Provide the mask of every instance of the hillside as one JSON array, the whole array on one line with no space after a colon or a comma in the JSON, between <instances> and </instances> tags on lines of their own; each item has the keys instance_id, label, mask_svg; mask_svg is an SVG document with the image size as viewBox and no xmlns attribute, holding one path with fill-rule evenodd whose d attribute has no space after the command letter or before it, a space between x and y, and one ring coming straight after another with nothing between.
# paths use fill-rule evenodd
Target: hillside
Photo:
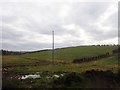
<instances>
[{"instance_id":1,"label":"hillside","mask_svg":"<svg viewBox=\"0 0 120 90\"><path fill-rule=\"evenodd\" d=\"M111 51L117 48L117 46L80 46L76 47L72 47L57 49L55 51L55 60L59 60L70 61L74 59L79 58L94 56L107 53L107 52L111 52L109 53L113 52ZM37 52L33 53L28 53L24 55L23 56L23 57L27 57L35 59L50 60L51 60L51 57L52 53L49 49L48 51Z\"/></svg>"},{"instance_id":2,"label":"hillside","mask_svg":"<svg viewBox=\"0 0 120 90\"><path fill-rule=\"evenodd\" d=\"M112 50L116 49L119 46L79 46L77 47L72 47L57 49L55 51L55 60L53 61L59 61L72 62L74 59L79 58L87 57L96 56L98 55L108 53L106 52L112 53ZM51 59L52 51L50 50L46 51L40 51L29 53L24 54L20 55L6 55L2 57L3 59L3 64L12 63L28 63L32 62L30 63L37 61L45 60L49 61L53 60Z\"/></svg>"},{"instance_id":3,"label":"hillside","mask_svg":"<svg viewBox=\"0 0 120 90\"><path fill-rule=\"evenodd\" d=\"M116 74L118 71L118 66L119 60L118 62L118 57L116 54L111 56L92 61L79 63L73 63L73 60L77 58L90 57L91 57L107 53L108 52L110 53L118 47L116 46L80 46L76 47L70 47L66 48L58 49L55 50L55 58L54 62L52 61L51 56L51 52L50 50L46 51L40 51L34 52L18 55L3 55L2 58L2 72L3 78L2 76L3 82L3 86L4 88L8 87L17 88L21 87L24 88L28 88L33 87L31 88L52 87L59 87L59 84L61 88L62 87L65 85L65 87L93 87L94 89L94 83L98 83L97 87L102 87L100 86L107 87L111 86L110 80L113 84L112 83L112 87L119 87L118 83L117 85L117 81L119 78L115 76L120 74ZM22 80L22 76L23 77L26 75L40 75L40 78L32 79L31 78L29 79ZM64 74L66 75L59 78L56 78L53 76L62 75ZM69 82L69 78L71 83L73 84L67 85L66 86L66 82ZM75 78L79 78L81 80L82 77L83 81L79 81ZM103 82L107 84L102 84L98 82ZM90 76L86 76L87 74L91 73ZM76 79L79 82L77 83L76 84ZM107 74L110 77L106 77ZM101 77L105 77L103 78L101 80ZM99 73L100 73L100 75L96 74ZM115 80L112 79L115 78ZM95 78L93 77L96 76ZM64 83L63 81L64 78ZM92 81L93 83L90 82ZM93 74L94 72L94 76Z\"/></svg>"}]
</instances>

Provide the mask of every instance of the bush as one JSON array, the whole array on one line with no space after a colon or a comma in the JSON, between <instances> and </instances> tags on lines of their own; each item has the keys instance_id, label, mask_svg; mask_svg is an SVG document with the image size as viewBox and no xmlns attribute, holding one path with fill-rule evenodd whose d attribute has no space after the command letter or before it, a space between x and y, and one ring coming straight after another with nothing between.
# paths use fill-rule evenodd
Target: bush
<instances>
[{"instance_id":1,"label":"bush","mask_svg":"<svg viewBox=\"0 0 120 90\"><path fill-rule=\"evenodd\" d=\"M73 88L78 87L76 88L80 87L78 88L85 87L82 85L86 85L82 83L86 82L85 81L82 75L83 74L73 72L72 73L68 73L64 76L57 79L53 80L52 86L54 87L52 88L57 88L55 87L59 88L57 87L62 88Z\"/></svg>"}]
</instances>

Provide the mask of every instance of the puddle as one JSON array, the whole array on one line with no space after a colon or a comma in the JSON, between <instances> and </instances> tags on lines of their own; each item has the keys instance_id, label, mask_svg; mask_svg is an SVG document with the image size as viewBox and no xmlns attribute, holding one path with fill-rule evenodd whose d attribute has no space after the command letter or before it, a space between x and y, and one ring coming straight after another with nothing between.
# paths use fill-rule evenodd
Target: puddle
<instances>
[{"instance_id":1,"label":"puddle","mask_svg":"<svg viewBox=\"0 0 120 90\"><path fill-rule=\"evenodd\" d=\"M25 75L20 78L23 79L29 79L27 78L32 79L41 78L40 75L35 75L37 74L33 75Z\"/></svg>"},{"instance_id":2,"label":"puddle","mask_svg":"<svg viewBox=\"0 0 120 90\"><path fill-rule=\"evenodd\" d=\"M58 75L53 75L53 77L57 78L61 77Z\"/></svg>"},{"instance_id":3,"label":"puddle","mask_svg":"<svg viewBox=\"0 0 120 90\"><path fill-rule=\"evenodd\" d=\"M49 79L62 77L64 76L64 73L57 75L56 74L51 76L48 76L45 78Z\"/></svg>"},{"instance_id":4,"label":"puddle","mask_svg":"<svg viewBox=\"0 0 120 90\"><path fill-rule=\"evenodd\" d=\"M64 76L64 72L63 74L60 74L60 76Z\"/></svg>"},{"instance_id":5,"label":"puddle","mask_svg":"<svg viewBox=\"0 0 120 90\"><path fill-rule=\"evenodd\" d=\"M21 80L30 79L43 78L40 76L40 72L36 72L36 74L32 74L24 75L18 75L10 77L10 79L17 79ZM60 74L48 75L46 75L47 80L48 79L59 78L64 76L65 74L66 73L62 73Z\"/></svg>"}]
</instances>

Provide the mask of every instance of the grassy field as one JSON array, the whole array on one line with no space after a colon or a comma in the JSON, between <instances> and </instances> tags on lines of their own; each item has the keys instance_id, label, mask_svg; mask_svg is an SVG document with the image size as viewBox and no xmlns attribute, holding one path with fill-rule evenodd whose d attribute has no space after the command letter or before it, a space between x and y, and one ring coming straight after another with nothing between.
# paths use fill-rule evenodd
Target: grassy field
<instances>
[{"instance_id":1,"label":"grassy field","mask_svg":"<svg viewBox=\"0 0 120 90\"><path fill-rule=\"evenodd\" d=\"M76 47L72 47L60 49L56 49L55 52L55 61L62 61L69 62L73 61L73 59L85 57L98 56L96 55L105 54L107 52L111 53L112 51L113 50L117 48L117 46L80 46ZM3 61L3 64L10 63L26 63L35 62L37 60L47 60L51 61L52 59L51 60L52 51L48 50L50 51L45 51L32 53L28 53L23 55L13 56L9 55L11 56L4 56L2 57Z\"/></svg>"},{"instance_id":2,"label":"grassy field","mask_svg":"<svg viewBox=\"0 0 120 90\"><path fill-rule=\"evenodd\" d=\"M8 69L10 71L8 72L23 73L28 74L33 73L33 74L37 72L47 71L54 72L60 71L61 72L84 72L88 70L96 69L105 71L108 70L112 70L110 71L117 72L118 70L118 60L116 56L112 57L106 59L102 59L97 61L86 62L79 64L75 64L71 63L65 64L49 65L45 66L47 65L33 66L17 67L12 67Z\"/></svg>"},{"instance_id":3,"label":"grassy field","mask_svg":"<svg viewBox=\"0 0 120 90\"><path fill-rule=\"evenodd\" d=\"M116 55L98 60L97 61L85 62L78 64L76 64L72 63L73 60L77 58L89 57L98 55L103 54L104 54L107 52L112 53L112 49L113 50L117 48L117 46L81 46L77 47L73 47L60 49L56 49L55 52L55 57L54 64L51 58L51 51L42 51L38 52L28 53L21 55L3 55L2 58L2 66L3 64L5 70L3 70L3 77L4 87L8 86L10 83L7 82L9 81L11 82L13 87L14 87L14 84L15 83L19 82L18 84L24 85L21 87L30 87L29 83L25 83L29 81L21 82L18 80L14 82L16 79L11 79L11 77L13 77L17 75L36 74L38 72L44 77L48 74L43 74L43 72L49 72L50 75L55 74L58 72L65 72L70 73L74 72L79 73L83 73L89 70L96 70L100 71L100 70L104 71L108 71L109 70L113 72L113 73L117 73L118 71L118 56ZM41 79L35 81L34 79L35 84L34 87L43 87L38 84L44 82L44 84L47 83L45 78ZM15 86L16 87L18 87L18 85ZM24 83L25 85L21 84Z\"/></svg>"},{"instance_id":4,"label":"grassy field","mask_svg":"<svg viewBox=\"0 0 120 90\"><path fill-rule=\"evenodd\" d=\"M58 60L70 61L76 58L80 58L85 57L94 56L106 53L106 52L110 52L114 49L118 47L116 46L100 46L102 47L98 46L79 46L77 47L72 47L60 49L56 49L55 52L55 59ZM52 55L51 51L42 51L44 52L39 52L27 54L24 55L24 57L34 58L39 59L51 60L51 53Z\"/></svg>"},{"instance_id":5,"label":"grassy field","mask_svg":"<svg viewBox=\"0 0 120 90\"><path fill-rule=\"evenodd\" d=\"M112 70L113 68L114 72L116 68L117 70L118 62L118 57L116 56L111 57L102 59L97 61L87 62L79 64L74 64L72 63L73 59L79 58L86 57L94 56L106 53L106 52L110 52L111 54L112 50L113 50L117 48L117 46L85 46L73 47L61 49L56 49L55 52L55 59L54 61L55 65L51 64L54 62L51 59L51 51L45 51L32 53L28 53L21 55L11 55L3 56L2 59L3 66L6 65L10 66L16 69L18 69L20 67L20 69L23 68L26 68L26 66L29 72L29 70L34 71L45 70L51 71L53 70L58 71L62 70L60 71L79 71L77 72L85 71L89 69L93 69L93 68L105 70L109 69ZM25 65L25 67L18 66L20 65ZM16 71L21 71L19 70L14 70L13 68L13 72ZM19 67L18 68L13 66L15 65ZM45 65L43 64L47 62L49 62ZM31 66L28 67L28 65L29 65ZM27 70L25 69L26 71L27 73ZM65 65L64 63L65 61ZM32 65L32 69L31 67ZM37 64L39 65L36 65Z\"/></svg>"}]
</instances>

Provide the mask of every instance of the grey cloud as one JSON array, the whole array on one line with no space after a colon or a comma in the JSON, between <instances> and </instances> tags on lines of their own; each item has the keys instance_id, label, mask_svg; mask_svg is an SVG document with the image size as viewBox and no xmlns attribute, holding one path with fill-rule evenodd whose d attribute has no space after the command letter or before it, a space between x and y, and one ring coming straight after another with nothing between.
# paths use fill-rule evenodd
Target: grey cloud
<instances>
[{"instance_id":1,"label":"grey cloud","mask_svg":"<svg viewBox=\"0 0 120 90\"><path fill-rule=\"evenodd\" d=\"M113 14L108 18L110 19L107 19L108 26L109 24L110 26L118 28L118 12L117 12ZM119 23L119 25L120 25L120 24Z\"/></svg>"},{"instance_id":2,"label":"grey cloud","mask_svg":"<svg viewBox=\"0 0 120 90\"><path fill-rule=\"evenodd\" d=\"M12 50L16 51L17 49L17 51L24 50L25 51L38 50L44 49L51 48L51 44L37 43L33 43L29 42L27 43L15 44L17 45L10 43L2 43L2 48L9 49L7 50Z\"/></svg>"},{"instance_id":3,"label":"grey cloud","mask_svg":"<svg viewBox=\"0 0 120 90\"><path fill-rule=\"evenodd\" d=\"M3 42L3 48L7 49L25 50L35 50L45 48L50 48L51 46L51 44L46 42L47 43L34 42L30 40L28 41L24 40L25 38L25 36L29 36L32 34L28 34L34 32L38 34L46 35L46 37L51 35L53 30L55 31L55 35L61 37L65 35L69 35L73 36L69 39L65 40L64 41L60 43L56 43L56 47L60 47L76 45L81 45L85 43L85 41L80 39L79 39L81 36L81 34L77 32L80 31L76 29L68 30L62 27L63 25L67 25L74 24L79 26L83 29L86 34L86 36L88 35L92 36L93 42L94 40L99 41L111 39L117 37L117 30L115 29L117 25L117 17L116 13L110 16L106 22L108 27L109 26L112 27L109 31L102 30L96 26L92 26L88 24L92 23L91 24L96 22L97 24L97 21L104 12L108 9L110 5L113 5L110 3L76 3L78 2L74 3L66 2L64 3L5 3L3 8L3 10L4 8L2 21L4 25L3 30L3 40L10 41L8 42ZM66 17L62 18L61 18L59 14L60 10L64 10L63 6L65 6L70 9L70 11ZM76 39L72 39L73 37L78 37L77 41ZM14 44L15 43L11 43L16 41L20 41L19 42ZM22 30L22 32L17 30L17 29ZM26 33L26 31L28 32L30 33ZM25 30L25 34L24 32Z\"/></svg>"},{"instance_id":4,"label":"grey cloud","mask_svg":"<svg viewBox=\"0 0 120 90\"><path fill-rule=\"evenodd\" d=\"M84 40L68 40L66 41L65 41L61 43L56 43L55 46L56 48L67 47L75 46L80 45L84 45Z\"/></svg>"},{"instance_id":5,"label":"grey cloud","mask_svg":"<svg viewBox=\"0 0 120 90\"><path fill-rule=\"evenodd\" d=\"M80 24L82 27L82 24L84 28L85 24L86 26L88 22L92 22L97 20L95 19L98 19L108 7L107 5L110 5L107 3L96 3L92 2L94 3L73 3L72 6L72 10L70 14L70 17L67 18L70 19L69 22L74 22L72 23Z\"/></svg>"},{"instance_id":6,"label":"grey cloud","mask_svg":"<svg viewBox=\"0 0 120 90\"><path fill-rule=\"evenodd\" d=\"M92 34L95 40L102 41L102 40L106 40L116 38L118 37L117 31L116 33L110 32L106 32L108 33L100 33ZM113 29L113 31L114 31L114 30Z\"/></svg>"},{"instance_id":7,"label":"grey cloud","mask_svg":"<svg viewBox=\"0 0 120 90\"><path fill-rule=\"evenodd\" d=\"M18 41L21 40L22 35L23 37L22 33L20 34L19 32L15 32L12 28L8 27L4 27L3 25L2 30L3 28L2 37L3 41L6 40L14 41Z\"/></svg>"}]
</instances>

